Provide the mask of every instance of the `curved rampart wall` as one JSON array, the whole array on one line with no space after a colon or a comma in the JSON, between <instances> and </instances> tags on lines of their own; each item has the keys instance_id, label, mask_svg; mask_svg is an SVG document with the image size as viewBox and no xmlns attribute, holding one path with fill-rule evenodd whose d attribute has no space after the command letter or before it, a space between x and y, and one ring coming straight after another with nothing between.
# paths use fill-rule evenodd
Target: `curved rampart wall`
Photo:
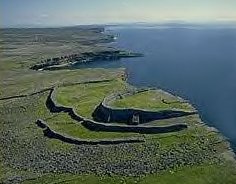
<instances>
[{"instance_id":1,"label":"curved rampart wall","mask_svg":"<svg viewBox=\"0 0 236 184\"><path fill-rule=\"evenodd\" d=\"M147 133L164 133L183 130L183 129L187 128L187 125L183 123L176 124L167 126L136 126L126 125L110 124L97 122L78 115L73 108L64 106L61 105L56 102L55 93L56 91L54 87L50 92L46 101L46 105L49 110L53 113L66 112L73 119L79 122L85 127L90 130L95 131L119 132L126 132ZM126 117L126 115L130 113L131 112L123 113L126 109L123 111L121 111L120 117L117 117L120 119ZM103 105L101 108L96 108L99 109L103 109ZM118 112L116 115L119 116ZM132 113L132 108L131 111ZM104 112L99 112L102 113ZM105 114L107 113L106 111Z\"/></svg>"},{"instance_id":2,"label":"curved rampart wall","mask_svg":"<svg viewBox=\"0 0 236 184\"><path fill-rule=\"evenodd\" d=\"M77 139L72 137L67 137L69 136L64 135L53 130L47 125L47 123L40 119L36 121L36 124L43 129L44 135L50 138L57 139L64 142L72 144L80 145L84 144L91 145L99 145L97 144L104 145L114 144L129 143L137 143L144 142L144 140L138 138L134 138L116 139L98 140L97 140Z\"/></svg>"},{"instance_id":3,"label":"curved rampart wall","mask_svg":"<svg viewBox=\"0 0 236 184\"><path fill-rule=\"evenodd\" d=\"M111 122L130 123L132 122L133 115L138 114L139 116L139 122L141 123L145 123L157 120L172 118L180 117L190 115L196 114L196 112L189 112L170 110L166 110L154 112L155 111L149 111L134 109L117 109L109 108L105 106L101 103L95 110L93 114L93 118L97 121L102 122L107 122L107 123Z\"/></svg>"},{"instance_id":4,"label":"curved rampart wall","mask_svg":"<svg viewBox=\"0 0 236 184\"><path fill-rule=\"evenodd\" d=\"M190 115L196 114L198 112L194 111L190 112L178 110L170 110L152 111L143 109L127 108L117 108L109 106L110 103L120 98L121 94L113 94L109 96L105 98L104 98L103 102L99 104L92 115L95 120L101 122L116 122L131 123L133 115L138 114L140 123L144 123L156 120L172 118L180 117ZM122 97L146 91L151 89L146 89L148 90L144 90L122 94Z\"/></svg>"},{"instance_id":5,"label":"curved rampart wall","mask_svg":"<svg viewBox=\"0 0 236 184\"><path fill-rule=\"evenodd\" d=\"M88 129L92 131L97 131L116 132L129 132L145 134L146 134L167 133L172 132L180 131L187 128L187 125L183 123L176 124L172 125L164 126L143 126L129 125L125 125L111 124L101 123L89 120L86 120L81 123L81 124Z\"/></svg>"}]
</instances>

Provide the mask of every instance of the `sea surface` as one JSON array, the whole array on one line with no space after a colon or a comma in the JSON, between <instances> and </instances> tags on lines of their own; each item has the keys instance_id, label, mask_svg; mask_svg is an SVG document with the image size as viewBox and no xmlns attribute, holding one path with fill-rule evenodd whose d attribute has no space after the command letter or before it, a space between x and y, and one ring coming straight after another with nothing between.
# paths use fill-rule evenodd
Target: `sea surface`
<instances>
[{"instance_id":1,"label":"sea surface","mask_svg":"<svg viewBox=\"0 0 236 184\"><path fill-rule=\"evenodd\" d=\"M108 27L107 32L117 36L116 42L112 43L111 46L115 46L121 48L143 53L144 57L128 59L123 59L120 61L108 62L106 61L98 63L89 64L89 67L101 67L108 68L125 67L129 75L128 82L136 86L158 87L189 100L198 110L204 122L211 126L216 127L223 135L227 137L235 148L236 142L236 28L229 27L229 28L210 26L206 27L196 26L178 26L159 27L144 27L146 26L132 27L127 26L119 27Z\"/></svg>"}]
</instances>

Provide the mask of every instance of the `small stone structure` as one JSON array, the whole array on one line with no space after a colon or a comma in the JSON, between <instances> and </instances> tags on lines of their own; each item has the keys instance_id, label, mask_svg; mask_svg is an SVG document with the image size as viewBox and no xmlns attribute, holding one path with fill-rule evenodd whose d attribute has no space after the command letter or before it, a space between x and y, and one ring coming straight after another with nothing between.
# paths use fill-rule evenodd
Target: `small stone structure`
<instances>
[{"instance_id":1,"label":"small stone structure","mask_svg":"<svg viewBox=\"0 0 236 184\"><path fill-rule=\"evenodd\" d=\"M140 122L140 118L138 113L134 113L132 117L131 124L138 125Z\"/></svg>"}]
</instances>

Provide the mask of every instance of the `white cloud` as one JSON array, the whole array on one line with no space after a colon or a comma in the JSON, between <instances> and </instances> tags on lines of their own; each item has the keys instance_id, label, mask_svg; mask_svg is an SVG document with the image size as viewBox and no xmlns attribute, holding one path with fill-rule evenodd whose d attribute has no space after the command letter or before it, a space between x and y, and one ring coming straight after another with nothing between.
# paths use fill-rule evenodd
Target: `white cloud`
<instances>
[{"instance_id":1,"label":"white cloud","mask_svg":"<svg viewBox=\"0 0 236 184\"><path fill-rule=\"evenodd\" d=\"M42 18L48 18L50 16L47 14L40 14L39 17Z\"/></svg>"}]
</instances>

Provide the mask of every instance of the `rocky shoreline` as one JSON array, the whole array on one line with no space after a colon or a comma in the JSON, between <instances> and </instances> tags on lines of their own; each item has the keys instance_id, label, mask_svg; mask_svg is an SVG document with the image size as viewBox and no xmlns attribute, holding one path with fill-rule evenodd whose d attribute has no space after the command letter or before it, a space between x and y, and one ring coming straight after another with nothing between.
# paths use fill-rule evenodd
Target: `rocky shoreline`
<instances>
[{"instance_id":1,"label":"rocky shoreline","mask_svg":"<svg viewBox=\"0 0 236 184\"><path fill-rule=\"evenodd\" d=\"M139 53L135 53L126 51L118 50L106 50L108 51L90 52L85 52L77 54L67 55L59 57L51 58L44 60L41 61L41 62L30 67L30 69L35 70L55 70L68 68L77 65L84 63L96 62L101 61L114 61L119 60L123 58L142 57L143 55Z\"/></svg>"}]
</instances>

